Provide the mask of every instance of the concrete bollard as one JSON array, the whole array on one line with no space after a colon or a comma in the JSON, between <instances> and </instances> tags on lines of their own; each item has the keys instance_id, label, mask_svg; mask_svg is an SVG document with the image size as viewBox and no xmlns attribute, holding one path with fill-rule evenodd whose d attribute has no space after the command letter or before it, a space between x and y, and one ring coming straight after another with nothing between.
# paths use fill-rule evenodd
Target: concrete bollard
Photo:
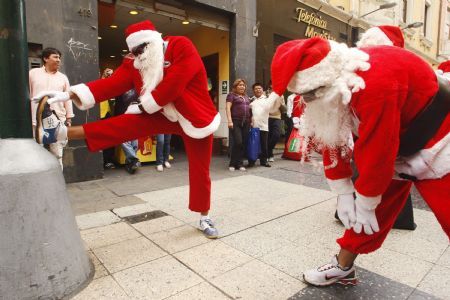
<instances>
[{"instance_id":1,"label":"concrete bollard","mask_svg":"<svg viewBox=\"0 0 450 300\"><path fill-rule=\"evenodd\" d=\"M94 270L82 242L69 201L61 169L55 157L32 139L0 139L0 299L58 299L65 298L81 289L92 278Z\"/></svg>"}]
</instances>

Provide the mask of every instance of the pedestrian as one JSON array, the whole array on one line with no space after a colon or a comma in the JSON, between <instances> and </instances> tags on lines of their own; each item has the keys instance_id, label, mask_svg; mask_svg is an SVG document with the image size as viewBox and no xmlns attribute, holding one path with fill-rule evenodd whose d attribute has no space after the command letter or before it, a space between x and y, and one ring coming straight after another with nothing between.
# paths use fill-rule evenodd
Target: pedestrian
<instances>
[{"instance_id":1,"label":"pedestrian","mask_svg":"<svg viewBox=\"0 0 450 300\"><path fill-rule=\"evenodd\" d=\"M311 137L328 149L338 149L338 153L344 152L351 131L359 135L354 147L354 159L359 176L353 185L351 178L350 160L340 159L339 164L326 170L326 175L333 191L339 194L355 194L357 198L338 199L339 216L346 227L345 235L337 240L340 250L330 263L303 273L304 280L313 285L324 286L339 282L352 283L356 282L354 261L359 254L367 254L380 248L403 206L413 183L437 218L445 233L450 238L450 128L450 117L448 113L450 94L450 85L448 81L438 78L429 65L416 55L399 47L377 46L358 49L319 38L313 38L306 40L294 40L278 46L272 62L273 98L281 95L285 89L302 95L306 108L302 117L305 123L301 134Z\"/></svg>"},{"instance_id":2,"label":"pedestrian","mask_svg":"<svg viewBox=\"0 0 450 300\"><path fill-rule=\"evenodd\" d=\"M244 171L247 169L243 166L243 161L246 149L246 144L250 127L251 119L250 100L246 92L247 83L244 79L239 78L234 81L232 88L232 92L227 95L226 102L226 111L228 123L229 133L233 140L230 158L229 171L233 171L237 170Z\"/></svg>"},{"instance_id":3,"label":"pedestrian","mask_svg":"<svg viewBox=\"0 0 450 300\"><path fill-rule=\"evenodd\" d=\"M169 162L170 151L170 147L171 135L169 134L157 134L156 137L157 141L156 148L156 169L158 172L162 172L165 166L165 168L171 168L171 164Z\"/></svg>"},{"instance_id":4,"label":"pedestrian","mask_svg":"<svg viewBox=\"0 0 450 300\"><path fill-rule=\"evenodd\" d=\"M268 161L273 163L274 159L274 150L280 138L282 130L282 113L286 111L286 107L284 98L282 95L276 100L269 113L269 121L268 125L269 129L268 136ZM271 90L273 87L268 88Z\"/></svg>"},{"instance_id":5,"label":"pedestrian","mask_svg":"<svg viewBox=\"0 0 450 300\"><path fill-rule=\"evenodd\" d=\"M43 66L39 68L34 68L29 71L29 79L30 97L34 97L39 94L45 91L49 91L68 92L70 85L67 76L59 71L61 64L61 53L57 48L48 47L43 50L41 58L43 63ZM74 117L72 104L71 100L64 103L53 103L46 111L47 114L54 114L63 123L67 126L71 126L73 117ZM62 160L63 154L63 149L66 144L66 141L53 142L45 141L43 144L47 145L50 152L57 158L62 169L63 169L63 164ZM37 137L36 131L37 125L37 120L36 115L37 111L37 107L35 103L31 103L31 110L33 130L34 137Z\"/></svg>"},{"instance_id":6,"label":"pedestrian","mask_svg":"<svg viewBox=\"0 0 450 300\"><path fill-rule=\"evenodd\" d=\"M129 26L126 30L126 42L132 55L127 56L111 77L70 87L70 92L50 92L38 95L35 99L48 95L50 103L64 102L72 99L78 108L85 110L90 108L100 101L120 95L134 87L140 94L140 104L131 104L123 115L64 129L59 123L57 129L40 125L38 139L41 143L44 132L53 140L72 139L85 139L89 151L96 151L134 139L160 133L180 135L184 142L189 162L189 179L190 185L189 210L200 213L199 229L209 238L218 238L218 232L209 216L211 192L211 184L209 169L212 151L213 132L220 126L220 117L208 95L206 72L199 54L190 40L182 36L166 36L163 40L149 19ZM38 106L45 106L48 102L41 100Z\"/></svg>"}]
</instances>

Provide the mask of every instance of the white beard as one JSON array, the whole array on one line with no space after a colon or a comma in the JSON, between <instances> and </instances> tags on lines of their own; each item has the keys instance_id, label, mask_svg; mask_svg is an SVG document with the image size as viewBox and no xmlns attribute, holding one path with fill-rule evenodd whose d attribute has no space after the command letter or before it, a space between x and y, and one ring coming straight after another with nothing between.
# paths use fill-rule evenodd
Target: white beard
<instances>
[{"instance_id":1,"label":"white beard","mask_svg":"<svg viewBox=\"0 0 450 300\"><path fill-rule=\"evenodd\" d=\"M318 94L319 98L307 103L304 113L301 117L300 124L300 133L304 136L310 139L320 148L326 147L330 149L335 148L349 144L352 134L353 122L349 106L342 101L343 95L343 86L338 83Z\"/></svg>"},{"instance_id":2,"label":"white beard","mask_svg":"<svg viewBox=\"0 0 450 300\"><path fill-rule=\"evenodd\" d=\"M162 81L163 77L164 57L163 42L163 38L158 38L149 43L145 48L143 53L138 56L134 58L134 67L139 70L143 83L141 94L147 91L151 91Z\"/></svg>"}]
</instances>

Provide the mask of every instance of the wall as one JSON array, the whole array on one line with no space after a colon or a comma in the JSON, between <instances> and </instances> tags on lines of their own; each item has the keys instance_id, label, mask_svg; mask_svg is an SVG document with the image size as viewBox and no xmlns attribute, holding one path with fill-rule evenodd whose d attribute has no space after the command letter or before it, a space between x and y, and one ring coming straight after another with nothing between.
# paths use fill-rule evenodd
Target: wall
<instances>
[{"instance_id":1,"label":"wall","mask_svg":"<svg viewBox=\"0 0 450 300\"><path fill-rule=\"evenodd\" d=\"M72 86L98 78L99 74L98 66L97 1L93 0L26 0L26 10L28 42L41 44L45 47L57 47L62 53L62 63L61 71L67 75ZM84 141L70 141L64 152L64 175L67 182L83 181L103 177L103 170L101 153L89 153ZM96 120L99 114L97 107L88 111L81 111L74 108L75 117L73 123L77 125Z\"/></svg>"}]
</instances>

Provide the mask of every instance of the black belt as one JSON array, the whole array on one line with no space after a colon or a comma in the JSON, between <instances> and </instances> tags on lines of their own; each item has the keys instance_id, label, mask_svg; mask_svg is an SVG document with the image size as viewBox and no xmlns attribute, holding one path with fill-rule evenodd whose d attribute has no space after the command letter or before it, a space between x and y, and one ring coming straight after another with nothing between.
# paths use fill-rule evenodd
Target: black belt
<instances>
[{"instance_id":1,"label":"black belt","mask_svg":"<svg viewBox=\"0 0 450 300\"><path fill-rule=\"evenodd\" d=\"M435 96L431 100L429 104L415 117L405 132L401 135L398 155L403 156L409 156L423 149L429 140L435 135L450 111L450 84L448 80L440 76L437 76L439 89Z\"/></svg>"}]
</instances>

